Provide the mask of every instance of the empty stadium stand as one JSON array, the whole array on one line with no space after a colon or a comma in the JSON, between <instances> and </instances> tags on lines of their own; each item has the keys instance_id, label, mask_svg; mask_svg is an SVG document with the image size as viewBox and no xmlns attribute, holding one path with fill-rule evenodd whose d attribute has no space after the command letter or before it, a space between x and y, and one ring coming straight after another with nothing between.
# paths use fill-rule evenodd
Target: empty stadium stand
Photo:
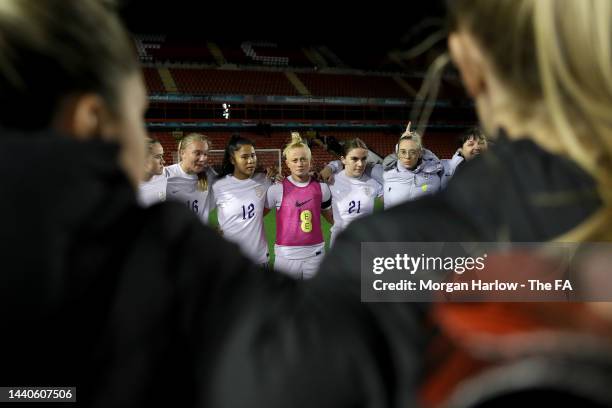
<instances>
[{"instance_id":1,"label":"empty stadium stand","mask_svg":"<svg viewBox=\"0 0 612 408\"><path fill-rule=\"evenodd\" d=\"M226 94L249 95L273 95L284 96L301 94L284 72L271 71L210 69L196 68L169 68L180 93L189 94ZM306 92L314 96L325 97L385 98L409 99L414 97L413 93L406 89L391 76L332 74L295 72L295 75L305 87ZM150 93L164 93L165 90L154 68L145 68L145 75ZM412 89L418 89L421 84L421 79L402 77L402 81L406 82Z\"/></svg>"},{"instance_id":2,"label":"empty stadium stand","mask_svg":"<svg viewBox=\"0 0 612 408\"><path fill-rule=\"evenodd\" d=\"M202 69L188 69L174 68L170 70L174 78L180 92L195 94L227 94L250 95L299 95L297 90L282 72L256 71L230 70Z\"/></svg>"},{"instance_id":3,"label":"empty stadium stand","mask_svg":"<svg viewBox=\"0 0 612 408\"><path fill-rule=\"evenodd\" d=\"M293 45L285 45L274 42L251 41L233 42L217 42L204 39L192 38L175 38L164 35L140 35L135 37L137 49L142 62L167 63L195 63L220 65L224 63L242 66L285 66L312 68L316 65L308 58L301 47ZM213 54L220 51L221 59Z\"/></svg>"},{"instance_id":4,"label":"empty stadium stand","mask_svg":"<svg viewBox=\"0 0 612 408\"><path fill-rule=\"evenodd\" d=\"M157 68L149 68L145 67L143 70L143 74L146 86L150 94L151 93L162 93L166 92L161 79L158 72Z\"/></svg>"},{"instance_id":5,"label":"empty stadium stand","mask_svg":"<svg viewBox=\"0 0 612 408\"><path fill-rule=\"evenodd\" d=\"M217 125L249 129L240 133L255 140L258 148L283 148L289 136L289 131L255 133L255 123L261 123L269 127L297 123L300 128L313 125L318 129L334 129L330 131L321 130L320 134L333 136L339 140L361 137L376 154L383 156L393 151L401 130L395 131L410 117L416 94L423 82L423 72L426 67L407 75L388 52L337 52L323 45L305 47L272 42L248 41L223 42L192 38L185 39L155 35L140 37L136 45L141 59L147 66L143 71L147 89L153 95L147 117L150 128L159 129L165 128L186 130L195 124L207 128L220 129ZM450 158L455 150L455 135L475 123L475 115L456 74L450 71L442 81L434 110L429 120L429 131L425 136L424 145L442 158ZM174 161L176 146L175 134L171 132L155 132L164 145L167 164ZM334 157L315 142L312 147L314 169L318 170ZM232 132L226 131L205 132L211 139L213 149L222 149ZM232 104L229 118L222 118L221 103ZM357 71L353 68L386 71L372 72ZM429 59L428 55L421 55L418 60ZM218 95L232 95L226 98Z\"/></svg>"},{"instance_id":6,"label":"empty stadium stand","mask_svg":"<svg viewBox=\"0 0 612 408\"><path fill-rule=\"evenodd\" d=\"M395 98L406 98L410 96L390 77L386 76L347 75L335 74L303 73L299 73L298 76L305 86L310 90L313 95L326 96L344 97Z\"/></svg>"}]
</instances>

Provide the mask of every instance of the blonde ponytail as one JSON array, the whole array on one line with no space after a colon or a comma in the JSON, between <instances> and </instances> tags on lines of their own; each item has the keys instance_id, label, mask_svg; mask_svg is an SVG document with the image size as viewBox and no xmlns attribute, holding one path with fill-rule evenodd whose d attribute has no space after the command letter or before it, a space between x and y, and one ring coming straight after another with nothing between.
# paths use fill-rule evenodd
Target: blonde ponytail
<instances>
[{"instance_id":1,"label":"blonde ponytail","mask_svg":"<svg viewBox=\"0 0 612 408\"><path fill-rule=\"evenodd\" d=\"M283 151L283 156L286 157L289 150L296 148L302 148L306 149L309 159L311 158L311 151L308 145L303 140L298 132L291 132L291 141L288 143Z\"/></svg>"}]
</instances>

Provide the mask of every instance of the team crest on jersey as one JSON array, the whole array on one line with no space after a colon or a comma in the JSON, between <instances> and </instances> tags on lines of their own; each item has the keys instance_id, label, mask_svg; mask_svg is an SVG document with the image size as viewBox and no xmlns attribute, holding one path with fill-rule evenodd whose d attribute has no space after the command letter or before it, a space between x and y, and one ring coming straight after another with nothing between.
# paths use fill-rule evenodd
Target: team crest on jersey
<instances>
[{"instance_id":1,"label":"team crest on jersey","mask_svg":"<svg viewBox=\"0 0 612 408\"><path fill-rule=\"evenodd\" d=\"M262 198L265 192L264 188L261 186L256 186L255 189L255 193L257 197L258 198Z\"/></svg>"},{"instance_id":2,"label":"team crest on jersey","mask_svg":"<svg viewBox=\"0 0 612 408\"><path fill-rule=\"evenodd\" d=\"M158 197L160 201L165 201L166 199L166 193L165 191L162 191L158 192Z\"/></svg>"},{"instance_id":3,"label":"team crest on jersey","mask_svg":"<svg viewBox=\"0 0 612 408\"><path fill-rule=\"evenodd\" d=\"M366 196L370 196L372 192L370 187L365 187L364 190Z\"/></svg>"}]
</instances>

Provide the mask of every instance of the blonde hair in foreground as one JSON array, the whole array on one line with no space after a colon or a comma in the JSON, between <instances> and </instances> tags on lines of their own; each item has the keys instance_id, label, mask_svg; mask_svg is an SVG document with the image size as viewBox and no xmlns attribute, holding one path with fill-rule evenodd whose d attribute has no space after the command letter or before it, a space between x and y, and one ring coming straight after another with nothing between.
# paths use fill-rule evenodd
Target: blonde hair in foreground
<instances>
[{"instance_id":1,"label":"blonde hair in foreground","mask_svg":"<svg viewBox=\"0 0 612 408\"><path fill-rule=\"evenodd\" d=\"M553 131L552 137L558 138L569 158L576 162L597 180L600 194L604 201L604 208L585 223L557 240L608 240L612 237L612 2L608 0L450 0L449 7L451 29L464 28L473 35L488 56L498 76L514 94L515 106L509 107L515 110L519 118L529 118L536 103L542 104L546 115L544 119Z\"/></svg>"}]
</instances>

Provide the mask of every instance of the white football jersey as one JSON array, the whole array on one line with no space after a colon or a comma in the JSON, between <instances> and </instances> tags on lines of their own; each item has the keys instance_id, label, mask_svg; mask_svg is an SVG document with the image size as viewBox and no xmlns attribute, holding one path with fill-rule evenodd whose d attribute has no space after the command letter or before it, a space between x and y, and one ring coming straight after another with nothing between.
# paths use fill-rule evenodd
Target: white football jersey
<instances>
[{"instance_id":1,"label":"white football jersey","mask_svg":"<svg viewBox=\"0 0 612 408\"><path fill-rule=\"evenodd\" d=\"M166 199L169 201L176 201L184 204L199 217L204 224L208 224L208 219L210 211L214 208L214 199L211 198L212 194L212 186L216 179L216 173L210 167L205 170L208 183L208 187L206 191L201 191L197 189L198 179L197 175L188 174L184 172L178 163L165 168L165 173L167 180Z\"/></svg>"},{"instance_id":2,"label":"white football jersey","mask_svg":"<svg viewBox=\"0 0 612 408\"><path fill-rule=\"evenodd\" d=\"M163 202L166 198L167 179L164 171L161 175L155 175L148 181L139 183L139 185L137 198L139 203L142 207L147 207L159 202Z\"/></svg>"},{"instance_id":3,"label":"white football jersey","mask_svg":"<svg viewBox=\"0 0 612 408\"><path fill-rule=\"evenodd\" d=\"M332 203L334 224L331 229L331 243L333 244L335 237L353 221L356 219L373 213L375 199L383 195L382 185L376 180L364 173L360 178L355 178L347 176L344 169L340 173L336 174L333 181L330 185L330 189L332 194Z\"/></svg>"},{"instance_id":4,"label":"white football jersey","mask_svg":"<svg viewBox=\"0 0 612 408\"><path fill-rule=\"evenodd\" d=\"M243 180L236 179L233 175L229 175L217 181L213 187L213 193L217 210L219 225L223 233L223 237L238 244L244 253L254 262L258 264L267 263L268 246L265 234L263 220L263 212L265 207L266 191L270 184L270 180L263 174L259 173L249 179Z\"/></svg>"}]
</instances>

